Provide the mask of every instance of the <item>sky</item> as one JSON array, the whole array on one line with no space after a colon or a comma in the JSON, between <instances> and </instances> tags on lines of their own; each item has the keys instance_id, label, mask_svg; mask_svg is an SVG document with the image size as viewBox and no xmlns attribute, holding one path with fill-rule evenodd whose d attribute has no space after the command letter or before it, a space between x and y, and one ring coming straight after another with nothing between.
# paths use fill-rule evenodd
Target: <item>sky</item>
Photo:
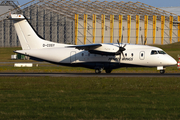
<instances>
[{"instance_id":1,"label":"sky","mask_svg":"<svg viewBox=\"0 0 180 120\"><path fill-rule=\"evenodd\" d=\"M119 1L130 2L128 1L137 2L138 1L152 6L157 7L175 7L180 6L180 0L105 0L108 1ZM22 5L32 0L15 0L18 1L20 5ZM104 0L98 0L101 1L106 1ZM97 1L95 0L90 0L93 1ZM84 0L86 1L88 0Z\"/></svg>"}]
</instances>

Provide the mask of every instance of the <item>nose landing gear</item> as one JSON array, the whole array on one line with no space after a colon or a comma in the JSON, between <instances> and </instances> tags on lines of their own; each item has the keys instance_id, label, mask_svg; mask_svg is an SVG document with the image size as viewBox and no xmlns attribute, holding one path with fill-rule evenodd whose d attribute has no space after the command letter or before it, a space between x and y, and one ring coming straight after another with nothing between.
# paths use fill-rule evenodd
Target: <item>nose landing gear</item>
<instances>
[{"instance_id":1,"label":"nose landing gear","mask_svg":"<svg viewBox=\"0 0 180 120\"><path fill-rule=\"evenodd\" d=\"M160 74L164 74L165 72L165 70L160 70Z\"/></svg>"},{"instance_id":2,"label":"nose landing gear","mask_svg":"<svg viewBox=\"0 0 180 120\"><path fill-rule=\"evenodd\" d=\"M164 74L165 72L165 67L161 66L159 66L158 65L157 70L160 70L160 74Z\"/></svg>"}]
</instances>

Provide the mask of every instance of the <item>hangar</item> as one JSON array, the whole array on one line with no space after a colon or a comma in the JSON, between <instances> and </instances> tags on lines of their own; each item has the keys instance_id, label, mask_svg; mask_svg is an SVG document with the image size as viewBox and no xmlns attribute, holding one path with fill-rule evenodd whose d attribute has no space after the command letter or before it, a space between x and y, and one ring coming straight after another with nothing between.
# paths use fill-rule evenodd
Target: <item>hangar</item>
<instances>
[{"instance_id":1,"label":"hangar","mask_svg":"<svg viewBox=\"0 0 180 120\"><path fill-rule=\"evenodd\" d=\"M15 4L13 0L1 1L0 8L1 10L3 6L7 7L11 6L8 11L0 15L0 47L13 47L20 46L16 33L13 26L13 22L7 19L8 13L15 13L24 14L38 34L40 36L47 40L48 40L60 43L75 44L107 43L116 43L117 41L136 44L167 44L176 42L180 41L180 16L152 6L139 2L127 2L119 1L121 2L113 1L86 1L78 0L80 1L70 0L33 0L25 4L20 6Z\"/></svg>"}]
</instances>

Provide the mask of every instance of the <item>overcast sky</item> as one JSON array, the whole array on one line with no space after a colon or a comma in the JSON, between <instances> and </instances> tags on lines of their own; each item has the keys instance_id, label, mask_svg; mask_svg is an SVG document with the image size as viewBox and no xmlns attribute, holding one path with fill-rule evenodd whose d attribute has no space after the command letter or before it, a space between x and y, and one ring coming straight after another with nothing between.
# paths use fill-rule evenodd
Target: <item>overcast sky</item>
<instances>
[{"instance_id":1,"label":"overcast sky","mask_svg":"<svg viewBox=\"0 0 180 120\"><path fill-rule=\"evenodd\" d=\"M127 1L137 2L138 1L152 6L157 7L175 7L180 6L180 0L106 0L109 1L120 1L129 2ZM24 4L32 0L15 0L18 1L20 5ZM104 0L98 0L101 1L106 1ZM92 0L90 1L94 1L96 0ZM83 0L86 1L88 0Z\"/></svg>"}]
</instances>

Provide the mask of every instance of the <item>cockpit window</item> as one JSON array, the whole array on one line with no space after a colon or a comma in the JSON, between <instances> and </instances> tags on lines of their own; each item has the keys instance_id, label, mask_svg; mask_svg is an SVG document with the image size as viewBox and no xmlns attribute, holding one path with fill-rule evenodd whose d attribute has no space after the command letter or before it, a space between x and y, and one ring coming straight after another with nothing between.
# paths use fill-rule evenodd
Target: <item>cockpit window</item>
<instances>
[{"instance_id":1,"label":"cockpit window","mask_svg":"<svg viewBox=\"0 0 180 120\"><path fill-rule=\"evenodd\" d=\"M163 51L159 50L160 51L154 50L152 50L151 53L151 55L160 54L167 54Z\"/></svg>"},{"instance_id":2,"label":"cockpit window","mask_svg":"<svg viewBox=\"0 0 180 120\"><path fill-rule=\"evenodd\" d=\"M163 51L158 51L159 54L167 54Z\"/></svg>"},{"instance_id":3,"label":"cockpit window","mask_svg":"<svg viewBox=\"0 0 180 120\"><path fill-rule=\"evenodd\" d=\"M154 55L159 53L155 50L152 50L151 53L151 55Z\"/></svg>"}]
</instances>

